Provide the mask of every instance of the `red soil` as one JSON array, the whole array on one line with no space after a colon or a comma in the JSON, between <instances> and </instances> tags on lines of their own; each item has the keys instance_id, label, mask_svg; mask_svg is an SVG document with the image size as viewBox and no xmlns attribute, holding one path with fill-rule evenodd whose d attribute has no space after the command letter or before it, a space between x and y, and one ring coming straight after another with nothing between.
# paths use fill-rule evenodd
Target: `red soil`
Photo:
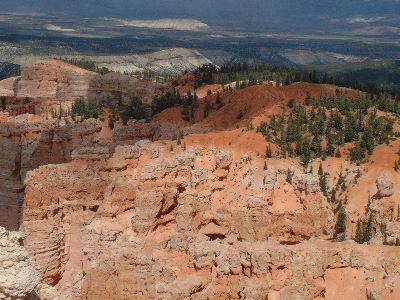
<instances>
[{"instance_id":1,"label":"red soil","mask_svg":"<svg viewBox=\"0 0 400 300\"><path fill-rule=\"evenodd\" d=\"M291 85L282 87L274 87L265 85L255 86L231 92L222 92L220 95L224 105L221 109L217 110L215 106L216 94L204 97L199 100L199 109L196 110L195 122L204 127L210 127L219 130L233 129L246 126L251 123L257 125L271 115L280 112L290 99L295 99L300 102L304 100L308 91L315 97L322 95L334 95L338 89L351 98L356 97L359 92L355 90L328 85L304 83L296 83ZM159 121L168 121L176 123L180 122L179 112L177 108L171 108L163 112L155 118ZM207 100L213 108L210 112L207 118L204 118L204 108ZM216 85L206 86L202 87L202 91L213 90L217 89Z\"/></svg>"}]
</instances>

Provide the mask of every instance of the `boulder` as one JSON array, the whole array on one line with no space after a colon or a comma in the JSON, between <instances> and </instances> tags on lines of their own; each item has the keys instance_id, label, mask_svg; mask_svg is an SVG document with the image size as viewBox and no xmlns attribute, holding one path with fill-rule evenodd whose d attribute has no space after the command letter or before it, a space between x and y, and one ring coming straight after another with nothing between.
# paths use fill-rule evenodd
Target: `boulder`
<instances>
[{"instance_id":1,"label":"boulder","mask_svg":"<svg viewBox=\"0 0 400 300\"><path fill-rule=\"evenodd\" d=\"M378 198L385 197L389 197L393 195L394 193L394 185L392 181L390 180L389 175L385 172L386 173L382 173L377 179L376 182L377 192L377 196Z\"/></svg>"}]
</instances>

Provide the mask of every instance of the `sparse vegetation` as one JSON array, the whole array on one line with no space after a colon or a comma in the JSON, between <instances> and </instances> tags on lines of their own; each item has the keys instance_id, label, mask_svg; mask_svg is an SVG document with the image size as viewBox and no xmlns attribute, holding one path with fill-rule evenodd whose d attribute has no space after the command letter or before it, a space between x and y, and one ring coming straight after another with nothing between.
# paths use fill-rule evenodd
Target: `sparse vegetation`
<instances>
[{"instance_id":1,"label":"sparse vegetation","mask_svg":"<svg viewBox=\"0 0 400 300\"><path fill-rule=\"evenodd\" d=\"M357 243L361 244L366 243L370 241L372 237L373 225L373 216L371 212L368 219L367 224L363 224L362 220L358 220L357 223L356 234L354 239Z\"/></svg>"},{"instance_id":2,"label":"sparse vegetation","mask_svg":"<svg viewBox=\"0 0 400 300\"><path fill-rule=\"evenodd\" d=\"M139 97L133 97L127 106L126 106L121 114L122 120L124 125L127 125L128 120L133 119L139 120L143 119L147 119L148 115L145 107L143 103Z\"/></svg>"},{"instance_id":3,"label":"sparse vegetation","mask_svg":"<svg viewBox=\"0 0 400 300\"><path fill-rule=\"evenodd\" d=\"M95 102L89 101L83 98L77 98L79 99L75 100L72 106L71 110L71 114L73 118L77 116L79 116L85 119L93 118L97 119L99 116L99 111L98 107ZM60 116L62 115L62 111L60 109ZM53 116L54 118L54 113Z\"/></svg>"},{"instance_id":4,"label":"sparse vegetation","mask_svg":"<svg viewBox=\"0 0 400 300\"><path fill-rule=\"evenodd\" d=\"M171 91L167 91L166 93L159 96L153 97L152 104L152 113L155 114L159 113L164 110L168 108L173 107L177 105L182 105L184 101L183 97L181 97L181 96L178 89Z\"/></svg>"},{"instance_id":5,"label":"sparse vegetation","mask_svg":"<svg viewBox=\"0 0 400 300\"><path fill-rule=\"evenodd\" d=\"M68 63L76 66L83 69L101 74L102 75L109 73L110 73L110 70L108 68L104 67L98 67L95 62L83 58L79 59L70 58L72 59L65 58L67 59L61 59Z\"/></svg>"},{"instance_id":6,"label":"sparse vegetation","mask_svg":"<svg viewBox=\"0 0 400 300\"><path fill-rule=\"evenodd\" d=\"M310 105L294 104L288 112L284 110L278 115L274 115L266 122L261 123L257 130L263 134L267 140L276 143L281 149L281 153L287 153L291 156L298 156L306 166L311 159L332 156L341 157L341 152L339 148L347 144L352 146L348 157L355 162L361 162L372 154L377 145L389 142L390 138L395 135L393 127L395 121L389 116L378 116L378 109L387 112L400 113L400 106L385 96L375 97L360 95L351 101L338 91L336 96L330 97L324 95L314 99L308 93L304 102Z\"/></svg>"},{"instance_id":7,"label":"sparse vegetation","mask_svg":"<svg viewBox=\"0 0 400 300\"><path fill-rule=\"evenodd\" d=\"M133 119L139 120L148 118L147 109L139 97L133 97L128 104L123 104L121 97L117 96L118 97L109 97L106 99L101 101L95 100L88 100L83 98L79 98L74 101L70 114L74 121L78 115L83 119L95 118L96 120L103 113L103 109L107 109L110 113L109 127L113 129L115 121L122 120L123 124L127 125L128 120ZM64 113L61 109L58 116L64 116L69 115L69 113ZM57 113L52 112L53 118L57 118Z\"/></svg>"}]
</instances>

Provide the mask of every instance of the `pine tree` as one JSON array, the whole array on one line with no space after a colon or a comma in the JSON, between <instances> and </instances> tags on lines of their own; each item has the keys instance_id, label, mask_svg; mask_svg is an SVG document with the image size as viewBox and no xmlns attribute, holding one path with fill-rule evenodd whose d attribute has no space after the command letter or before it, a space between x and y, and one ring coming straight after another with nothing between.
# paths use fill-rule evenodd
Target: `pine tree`
<instances>
[{"instance_id":1,"label":"pine tree","mask_svg":"<svg viewBox=\"0 0 400 300\"><path fill-rule=\"evenodd\" d=\"M328 199L327 184L327 173L325 173L322 167L322 163L320 163L319 170L318 169L319 178L319 182L321 191L325 197L326 196Z\"/></svg>"},{"instance_id":2,"label":"pine tree","mask_svg":"<svg viewBox=\"0 0 400 300\"><path fill-rule=\"evenodd\" d=\"M327 144L326 151L325 150L326 155L331 156L333 156L335 152L335 149L333 145L333 138L331 134L329 133L328 132L326 136L327 140Z\"/></svg>"},{"instance_id":3,"label":"pine tree","mask_svg":"<svg viewBox=\"0 0 400 300\"><path fill-rule=\"evenodd\" d=\"M266 150L266 155L265 153L266 158L272 158L272 149L270 145L269 144Z\"/></svg>"},{"instance_id":4,"label":"pine tree","mask_svg":"<svg viewBox=\"0 0 400 300\"><path fill-rule=\"evenodd\" d=\"M334 210L334 212L335 214L339 212L343 207L343 204L341 199L338 204Z\"/></svg>"},{"instance_id":5,"label":"pine tree","mask_svg":"<svg viewBox=\"0 0 400 300\"><path fill-rule=\"evenodd\" d=\"M342 241L345 239L346 225L346 220L347 218L346 213L344 208L342 207L338 213L336 225L335 223L335 230L333 238L337 241Z\"/></svg>"},{"instance_id":6,"label":"pine tree","mask_svg":"<svg viewBox=\"0 0 400 300\"><path fill-rule=\"evenodd\" d=\"M343 121L341 115L339 113L335 112L336 113L333 113L331 120L333 127L338 131L342 131L343 127Z\"/></svg>"},{"instance_id":7,"label":"pine tree","mask_svg":"<svg viewBox=\"0 0 400 300\"><path fill-rule=\"evenodd\" d=\"M130 119L135 119L139 120L141 119L145 119L148 117L145 106L144 105L140 98L136 97L133 97L130 102L127 108L122 114L123 124L127 126L127 121Z\"/></svg>"},{"instance_id":8,"label":"pine tree","mask_svg":"<svg viewBox=\"0 0 400 300\"><path fill-rule=\"evenodd\" d=\"M371 196L369 192L368 199L366 210L367 214L370 210L371 202L372 202L371 200Z\"/></svg>"},{"instance_id":9,"label":"pine tree","mask_svg":"<svg viewBox=\"0 0 400 300\"><path fill-rule=\"evenodd\" d=\"M263 122L258 126L256 131L262 133L265 137L267 134L267 129L268 131L267 123L265 122Z\"/></svg>"},{"instance_id":10,"label":"pine tree","mask_svg":"<svg viewBox=\"0 0 400 300\"><path fill-rule=\"evenodd\" d=\"M369 242L371 240L372 236L372 229L373 217L372 212L369 217L369 219L367 225L365 229L364 236L364 240L365 242Z\"/></svg>"},{"instance_id":11,"label":"pine tree","mask_svg":"<svg viewBox=\"0 0 400 300\"><path fill-rule=\"evenodd\" d=\"M368 150L367 151L370 156L371 156L375 147L375 142L374 137L372 131L372 129L368 126L365 130L361 138L361 142L360 144L362 149Z\"/></svg>"},{"instance_id":12,"label":"pine tree","mask_svg":"<svg viewBox=\"0 0 400 300\"><path fill-rule=\"evenodd\" d=\"M351 149L350 153L350 157L351 161L356 162L361 162L365 157L365 151L361 146L359 142L357 142L355 146Z\"/></svg>"},{"instance_id":13,"label":"pine tree","mask_svg":"<svg viewBox=\"0 0 400 300\"><path fill-rule=\"evenodd\" d=\"M336 194L336 190L334 187L331 192L330 202L332 203L336 203L337 201Z\"/></svg>"},{"instance_id":14,"label":"pine tree","mask_svg":"<svg viewBox=\"0 0 400 300\"><path fill-rule=\"evenodd\" d=\"M318 171L318 175L321 177L324 173L324 172L323 168L322 163L320 163Z\"/></svg>"},{"instance_id":15,"label":"pine tree","mask_svg":"<svg viewBox=\"0 0 400 300\"><path fill-rule=\"evenodd\" d=\"M364 243L364 231L362 221L361 223L359 219L357 222L357 224L356 235L355 240L357 243L362 244Z\"/></svg>"},{"instance_id":16,"label":"pine tree","mask_svg":"<svg viewBox=\"0 0 400 300\"><path fill-rule=\"evenodd\" d=\"M325 173L321 176L320 177L320 187L322 192L324 196L328 198L328 194L327 179L327 173Z\"/></svg>"},{"instance_id":17,"label":"pine tree","mask_svg":"<svg viewBox=\"0 0 400 300\"><path fill-rule=\"evenodd\" d=\"M311 149L314 153L316 157L321 157L322 153L322 142L320 136L314 136L314 137L311 144Z\"/></svg>"},{"instance_id":18,"label":"pine tree","mask_svg":"<svg viewBox=\"0 0 400 300\"><path fill-rule=\"evenodd\" d=\"M357 138L357 133L355 128L357 127L356 120L351 112L347 115L347 117L345 123L344 134L345 142L352 142L356 140Z\"/></svg>"},{"instance_id":19,"label":"pine tree","mask_svg":"<svg viewBox=\"0 0 400 300\"><path fill-rule=\"evenodd\" d=\"M302 149L302 153L301 160L304 166L307 166L309 163L311 159L311 151L309 143L305 140L303 142Z\"/></svg>"}]
</instances>

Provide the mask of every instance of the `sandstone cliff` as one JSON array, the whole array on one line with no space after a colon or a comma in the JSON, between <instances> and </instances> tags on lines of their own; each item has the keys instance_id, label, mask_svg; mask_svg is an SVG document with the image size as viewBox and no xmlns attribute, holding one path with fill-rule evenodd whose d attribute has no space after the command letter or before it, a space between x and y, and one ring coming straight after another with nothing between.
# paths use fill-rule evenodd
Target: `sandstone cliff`
<instances>
[{"instance_id":1,"label":"sandstone cliff","mask_svg":"<svg viewBox=\"0 0 400 300\"><path fill-rule=\"evenodd\" d=\"M111 157L79 156L69 164L43 166L28 173L22 226L27 235L25 246L39 267L42 282L55 286L64 299L338 299L363 299L367 292L383 299L397 299L400 295L399 250L395 248L323 241L321 237L329 238L332 234L334 220L331 208L320 191L317 179L294 164L271 160L265 170L264 160L254 154L238 155L230 151L198 147L186 149L182 146L142 141L132 146L119 146ZM289 171L294 175L290 184L286 176ZM88 153L99 153L94 149Z\"/></svg>"},{"instance_id":2,"label":"sandstone cliff","mask_svg":"<svg viewBox=\"0 0 400 300\"><path fill-rule=\"evenodd\" d=\"M17 118L8 118L8 122L0 123L0 202L1 208L0 212L0 225L13 230L17 230L19 226L19 222L24 193L23 180L27 171L34 169L44 164L48 164L61 163L70 161L72 150L79 145L90 144L94 142L95 134L101 130L101 123L98 121L91 120L81 123L71 124L67 126L60 126L58 121L44 121L33 116L21 116Z\"/></svg>"},{"instance_id":3,"label":"sandstone cliff","mask_svg":"<svg viewBox=\"0 0 400 300\"><path fill-rule=\"evenodd\" d=\"M42 110L71 104L72 98L79 95L101 99L112 95L126 101L133 93L148 101L162 86L118 74L99 76L50 59L25 69L22 77L0 82L0 92L15 102L14 109L0 114L0 225L13 230L20 229L23 234L0 230L0 299L87 299L319 299L396 300L400 298L400 248L393 246L400 244L400 172L393 165L399 158L400 141L396 138L376 147L369 160L357 165L342 157L315 158L306 168L296 158L277 154L278 146L272 144L273 155L264 155L271 145L262 134L253 129L273 113L278 113L291 98L303 99L308 91L313 95L338 93L337 88L329 85L295 84L285 87L258 86L220 93L225 105L204 115L206 100L214 102L216 94L200 99L192 120L183 122L180 107L174 107L147 121L128 121L127 127L117 120L110 129L107 111L100 120L63 117L49 120ZM339 219L338 212L346 214L340 234L341 243L332 240ZM358 92L344 88L341 93L355 98ZM28 99L15 97L21 90L31 94ZM369 239L356 240L360 227ZM321 183L318 167L323 167L325 183ZM37 114L21 114L31 109ZM74 82L84 76L79 84Z\"/></svg>"},{"instance_id":4,"label":"sandstone cliff","mask_svg":"<svg viewBox=\"0 0 400 300\"><path fill-rule=\"evenodd\" d=\"M139 96L145 103L151 103L152 97L160 93L160 89L165 88L165 85L145 80L139 80L133 77L116 73L111 73L102 75L82 69L57 59L44 59L31 64L23 65L21 76L6 79L0 82L0 97L4 99L0 105L0 110L4 110L3 106L14 115L29 113L40 115L51 118L52 112L61 110L68 111L71 107L73 101L81 97L96 101L101 101L111 97L115 99L119 99L126 103L134 96Z\"/></svg>"},{"instance_id":5,"label":"sandstone cliff","mask_svg":"<svg viewBox=\"0 0 400 300\"><path fill-rule=\"evenodd\" d=\"M58 60L47 59L47 60L40 61L32 65L26 65L22 67L22 76L18 83L16 96L18 97L41 98L55 100L71 101L77 98L86 96L90 87L90 83L97 74L68 64Z\"/></svg>"},{"instance_id":6,"label":"sandstone cliff","mask_svg":"<svg viewBox=\"0 0 400 300\"><path fill-rule=\"evenodd\" d=\"M53 164L59 164L70 161L74 157L90 157L99 156L107 158L113 153L116 145L133 144L144 139L159 140L172 139L180 134L181 130L175 125L166 122L154 123L156 122L130 121L127 127L118 122L112 132L109 128L107 121L103 121L91 119L78 122L67 123L59 120L48 120L32 115L21 115L17 117L4 116L0 122L0 208L0 225L10 230L18 230L24 194L24 188L23 181L27 172L37 168L42 165ZM101 151L94 152L90 149L101 149Z\"/></svg>"}]
</instances>

